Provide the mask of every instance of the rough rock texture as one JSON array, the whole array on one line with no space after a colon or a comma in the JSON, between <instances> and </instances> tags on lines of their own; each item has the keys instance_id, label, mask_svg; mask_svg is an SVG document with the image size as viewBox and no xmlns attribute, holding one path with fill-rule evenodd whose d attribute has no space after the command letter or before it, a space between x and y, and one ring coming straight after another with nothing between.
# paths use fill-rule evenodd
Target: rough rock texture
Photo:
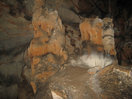
<instances>
[{"instance_id":1,"label":"rough rock texture","mask_svg":"<svg viewBox=\"0 0 132 99\"><path fill-rule=\"evenodd\" d=\"M82 41L88 40L92 40L92 44L99 45L103 45L102 39L105 33L112 33L112 37L113 35L113 31L107 32L107 28L103 30L104 29L100 26L105 26L104 24L105 22L108 23L106 20L103 24L102 19L101 21L97 20L97 17L95 22L93 18L91 22L87 23L89 27L88 31L87 29L87 24L84 29L85 37L82 33L81 37L77 30L76 30L67 25L65 25L66 29L66 40L65 38L64 29L56 11L52 10L44 9L40 8L42 3L38 2L36 2L36 8L34 12L33 21L34 31L34 37L30 44L30 45L25 55L26 67L25 65L24 71L24 75L29 84L32 86L33 91L35 95L34 98L39 99L94 99L110 99L112 95L116 96L111 99L116 99L115 97L118 97L118 95L113 93L115 89L111 89L110 93L108 89L103 86L109 85L108 79L112 79L112 81L114 81L120 78L120 72L121 73L126 74L124 77L130 76L129 77L131 81L131 71L126 69L121 70L120 66L118 70L115 65L107 66L111 64L111 63L105 66L101 64L98 63L103 62L99 59L102 59L104 63L103 63L104 65L106 61L103 55L103 53L101 57L99 54L95 53L95 57L93 57L93 61L91 62L95 65L91 68L91 64L87 63L88 61L84 64L75 65L71 63L70 64L70 59L78 57L81 53L83 49ZM113 76L112 74L113 78L108 78L112 76L104 76L111 71L111 73L115 73L119 74L118 78L114 78L114 74ZM129 79L125 79L125 84L129 86L131 89L131 83L126 82ZM80 53L79 55L79 51L76 55L76 49L80 49ZM96 67L98 66L96 65L100 65L104 67L98 68L93 68ZM102 77L106 77L106 84L103 80ZM55 44L53 43L58 44L57 49L55 45L54 47L51 46ZM70 53L67 54L71 56L67 56L65 49ZM99 61L94 60L97 54L98 59L98 60ZM90 50L85 51L91 55L91 54ZM64 49L60 54L59 49ZM69 62L68 64L65 63L68 57L69 60L66 62ZM116 86L116 83L112 83L114 84L109 86ZM122 92L126 91L125 90L125 87L123 87ZM121 90L121 85L117 85L119 86L119 90ZM75 60L75 63L78 63L79 60ZM87 33L91 33L91 36L87 35ZM89 49L93 50L92 49L91 46L89 46ZM120 80L123 82L124 78ZM129 93L129 97L131 97L131 94ZM97 24L98 22L102 22L102 23ZM92 58L92 57L87 56L87 57ZM118 91L120 95L121 96L120 92ZM108 58L108 62L110 62L109 60ZM123 94L126 98L125 94ZM54 41L55 38L56 41ZM54 42L52 42L53 39ZM100 42L97 41L100 40ZM83 58L86 59L86 57ZM60 25L57 24L59 23ZM93 35L94 32L94 37ZM58 39L56 38L59 37ZM97 69L96 71L94 70ZM82 39L81 38L82 35Z\"/></svg>"},{"instance_id":2,"label":"rough rock texture","mask_svg":"<svg viewBox=\"0 0 132 99\"><path fill-rule=\"evenodd\" d=\"M62 20L62 22L67 23L80 23L81 19L80 18L75 12L77 12L77 10L75 6L73 4L71 0L48 0L45 2L45 6L50 9L53 9L58 11L58 14ZM78 2L78 0L74 1L77 2Z\"/></svg>"},{"instance_id":3,"label":"rough rock texture","mask_svg":"<svg viewBox=\"0 0 132 99\"><path fill-rule=\"evenodd\" d=\"M97 49L98 50L100 51L101 49L103 52L103 48L105 52L111 55L115 55L114 56L116 55L114 39L114 33L112 21L110 18L105 18L102 20L98 18L90 18L92 19L87 19L79 25L81 33L82 41L89 41L93 44L97 46L98 46Z\"/></svg>"},{"instance_id":4,"label":"rough rock texture","mask_svg":"<svg viewBox=\"0 0 132 99\"><path fill-rule=\"evenodd\" d=\"M130 68L125 68L122 66L109 66L105 68L100 72L99 73L99 77L98 75L100 82L100 86L102 89L102 95L103 99L118 99L116 98L123 99L131 99L132 97L131 91L132 89L132 70L131 72Z\"/></svg>"},{"instance_id":5,"label":"rough rock texture","mask_svg":"<svg viewBox=\"0 0 132 99\"><path fill-rule=\"evenodd\" d=\"M11 10L9 5L4 3L5 2L0 2L0 99L16 99L18 95L18 83L22 82L21 81L21 74L24 63L23 59L24 53L24 52L30 41L33 37L33 30L31 22L27 21L26 19L21 16L15 17L17 16L13 16L9 13L10 11Z\"/></svg>"},{"instance_id":6,"label":"rough rock texture","mask_svg":"<svg viewBox=\"0 0 132 99\"><path fill-rule=\"evenodd\" d=\"M73 67L69 65L67 65L66 68L65 68L53 76L52 76L50 80L49 80L45 83L41 84L41 86L39 87L41 91L41 93L36 95L36 98L43 99L47 98L50 99L118 99L116 98L125 99L131 99L131 92L132 84L131 82L132 78L132 74L131 76L132 71L128 69L117 66L111 65L107 67L106 67L97 73L95 74L90 74L88 70L90 70L89 69L77 67L75 66ZM116 93L115 91L116 89ZM43 94L44 93L46 94Z\"/></svg>"},{"instance_id":7,"label":"rough rock texture","mask_svg":"<svg viewBox=\"0 0 132 99\"><path fill-rule=\"evenodd\" d=\"M129 16L130 8L126 9L122 8L128 1L122 0L115 0L112 2L109 0L0 0L0 99L119 99L132 99L131 89L132 91L132 73L131 69L132 57L131 26L132 26L131 22L132 20ZM115 56L116 52L115 53L114 35L115 39L118 59L120 64L123 64L123 66L119 66L112 62L116 60L111 55ZM81 20L84 16L86 20L80 24ZM105 17L109 17L112 16L113 20L110 18L103 18ZM114 21L115 26L113 29L113 22ZM85 17L90 15L92 18ZM33 33L32 27L34 30L34 38ZM123 6L119 6L121 2ZM96 18L97 14L100 18ZM116 9L115 6L120 7ZM80 25L80 31L79 28L79 23Z\"/></svg>"},{"instance_id":8,"label":"rough rock texture","mask_svg":"<svg viewBox=\"0 0 132 99\"><path fill-rule=\"evenodd\" d=\"M85 41L90 41L94 44L98 45L102 45L102 26L103 24L101 19L97 18L96 19L92 18L91 19L87 19L83 22L80 24L80 28L82 40L84 41L87 40Z\"/></svg>"},{"instance_id":9,"label":"rough rock texture","mask_svg":"<svg viewBox=\"0 0 132 99\"><path fill-rule=\"evenodd\" d=\"M64 27L62 25L60 18L59 19L57 11L48 11L48 9L43 9L42 6L42 2L36 1L36 3L34 9L33 19L32 23L34 27L34 38L31 42L30 47L28 49L28 54L30 57L37 56L45 55L46 54L51 53L56 55L61 56L66 60L67 56L66 57L66 53L67 52L63 51L63 47L65 43L64 31Z\"/></svg>"},{"instance_id":10,"label":"rough rock texture","mask_svg":"<svg viewBox=\"0 0 132 99\"><path fill-rule=\"evenodd\" d=\"M99 97L90 87L89 89L88 82L88 81L90 77L89 72L88 74L87 69L78 67L67 66L64 70L61 71L51 78L51 79L48 86L49 86L49 88L53 97L53 98L50 99L58 99L54 97L55 95L53 94L55 94L61 98L59 99L89 99L87 98L92 99L99 99ZM49 93L44 94L46 95Z\"/></svg>"},{"instance_id":11,"label":"rough rock texture","mask_svg":"<svg viewBox=\"0 0 132 99\"><path fill-rule=\"evenodd\" d=\"M104 18L103 21L103 34L102 32L103 35L102 40L105 52L111 55L114 55L115 57L116 53L115 46L114 34L113 23L112 19L108 18Z\"/></svg>"},{"instance_id":12,"label":"rough rock texture","mask_svg":"<svg viewBox=\"0 0 132 99\"><path fill-rule=\"evenodd\" d=\"M65 30L66 38L66 42L65 47L69 55L69 56L74 55L76 55L77 53L77 55L81 53L82 47L82 45L81 34L80 34L78 26L76 27L77 26L73 27L68 25L65 25Z\"/></svg>"},{"instance_id":13,"label":"rough rock texture","mask_svg":"<svg viewBox=\"0 0 132 99\"><path fill-rule=\"evenodd\" d=\"M0 5L1 5L0 18L0 24L1 22L0 27L0 52L2 53L7 51L12 50L15 48L18 48L20 51L19 46L25 47L23 46L27 44L28 44L32 38L33 36L33 31L31 23L26 20L22 17L14 17L8 14L9 8L7 5L1 2Z\"/></svg>"},{"instance_id":14,"label":"rough rock texture","mask_svg":"<svg viewBox=\"0 0 132 99\"><path fill-rule=\"evenodd\" d=\"M32 87L34 91L35 94L37 90L37 85L36 87L37 82L43 82L46 80L56 72L61 67L58 65L62 65L67 59L67 54L64 48L65 42L64 32L64 28L60 19L58 15L57 11L54 11L42 8L43 3L44 2L40 0L36 0L35 3L32 23L34 28L34 37L30 44L30 45L25 56L25 61L30 60L30 64L29 67L27 62L27 68L25 68L25 74ZM28 75L26 75L27 72L28 73L27 69L29 68L32 70L29 73L31 77L28 77Z\"/></svg>"}]
</instances>

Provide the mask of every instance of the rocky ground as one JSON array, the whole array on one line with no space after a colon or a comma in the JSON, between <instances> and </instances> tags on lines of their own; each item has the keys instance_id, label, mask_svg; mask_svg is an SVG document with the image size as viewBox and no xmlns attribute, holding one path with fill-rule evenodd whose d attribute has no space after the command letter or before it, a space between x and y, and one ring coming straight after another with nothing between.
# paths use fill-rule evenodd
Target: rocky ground
<instances>
[{"instance_id":1,"label":"rocky ground","mask_svg":"<svg viewBox=\"0 0 132 99\"><path fill-rule=\"evenodd\" d=\"M124 1L119 2L118 0L112 3L110 2L108 3L102 0L101 1L93 0L95 1L87 0L19 0L0 0L0 99L132 99L132 92L132 57L131 20L131 15L128 15L130 10L123 8L121 6ZM114 12L112 9L116 6L116 3L118 3L121 9L124 9L124 12L121 12L117 8ZM122 13L122 17L117 15ZM112 15L113 18L107 17ZM123 4L126 6L128 2Z\"/></svg>"}]
</instances>

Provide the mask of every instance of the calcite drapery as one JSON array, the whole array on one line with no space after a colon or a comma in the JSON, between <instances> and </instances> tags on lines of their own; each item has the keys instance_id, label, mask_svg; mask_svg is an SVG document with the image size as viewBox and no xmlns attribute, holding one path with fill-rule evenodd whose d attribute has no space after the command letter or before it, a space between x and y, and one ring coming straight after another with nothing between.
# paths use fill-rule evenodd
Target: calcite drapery
<instances>
[{"instance_id":1,"label":"calcite drapery","mask_svg":"<svg viewBox=\"0 0 132 99\"><path fill-rule=\"evenodd\" d=\"M111 55L116 55L115 46L114 37L114 33L112 19L108 18L104 18L103 20L98 18L89 18L91 19L86 19L85 21L80 24L80 28L82 40L85 41L89 41L98 46L104 46L102 48L104 49L102 50L101 48L102 52L104 50L107 53ZM100 48L101 47L97 47L98 49L96 50L100 50Z\"/></svg>"},{"instance_id":2,"label":"calcite drapery","mask_svg":"<svg viewBox=\"0 0 132 99\"><path fill-rule=\"evenodd\" d=\"M35 4L34 8L33 17L32 23L34 28L34 38L33 38L27 51L27 53L25 59L28 60L30 59L30 65L32 66L28 66L31 68L31 73L29 70L31 77L31 78L29 81L33 89L34 93L36 93L37 89L37 85L36 87L37 82L43 82L55 73L59 68L59 66L63 64L67 59L67 54L65 50L64 49L65 40L64 31L65 33L64 28L60 19L58 15L57 11L49 10L45 8L41 7L44 5L42 0L35 0ZM58 57L61 60L57 61ZM25 73L26 75L26 72Z\"/></svg>"},{"instance_id":3,"label":"calcite drapery","mask_svg":"<svg viewBox=\"0 0 132 99\"><path fill-rule=\"evenodd\" d=\"M66 60L67 56L66 57L66 53L67 52L63 51L63 47L61 46L63 46L65 42L64 38L65 40L64 33L64 27L63 27L60 19L58 15L57 11L48 11L48 9L42 9L42 7L41 7L43 3L39 3L41 4L37 3L41 1L42 0L37 0L39 1L36 1L34 9L33 20L32 22L34 27L34 38L31 42L31 44L28 50L28 52L29 56L33 57L34 56L38 56L43 55L48 53L52 53L59 56L63 56L64 60Z\"/></svg>"},{"instance_id":4,"label":"calcite drapery","mask_svg":"<svg viewBox=\"0 0 132 99\"><path fill-rule=\"evenodd\" d=\"M98 18L94 19L95 18L89 18L91 19L86 19L85 21L80 24L80 28L82 40L85 41L85 40L89 40L95 44L100 45L102 45L102 28L101 28L103 24L102 25L102 20Z\"/></svg>"}]
</instances>

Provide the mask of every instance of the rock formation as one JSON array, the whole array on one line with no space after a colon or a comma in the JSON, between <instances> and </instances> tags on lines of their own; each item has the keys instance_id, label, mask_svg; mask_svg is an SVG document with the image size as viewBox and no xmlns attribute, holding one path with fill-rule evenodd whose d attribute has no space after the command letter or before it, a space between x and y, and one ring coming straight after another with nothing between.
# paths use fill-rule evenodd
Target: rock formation
<instances>
[{"instance_id":1,"label":"rock formation","mask_svg":"<svg viewBox=\"0 0 132 99\"><path fill-rule=\"evenodd\" d=\"M45 81L56 72L57 72L59 68L61 68L64 63L67 59L67 53L65 50L64 46L65 44L64 27L58 15L57 11L55 11L49 10L45 8L45 9L42 8L43 2L40 0L35 0L35 4L32 23L34 28L34 37L32 40L25 56L25 61L30 60L30 65L28 66L31 70L32 71L28 73L31 75L31 79L28 79L34 91L35 94L37 90L37 85L36 87L37 82L43 82Z\"/></svg>"},{"instance_id":2,"label":"rock formation","mask_svg":"<svg viewBox=\"0 0 132 99\"><path fill-rule=\"evenodd\" d=\"M89 41L96 46L97 46L97 50L102 50L103 52L103 50L107 53L111 55L117 56L116 55L115 46L114 35L113 24L110 18L105 18L102 20L98 18L90 18L92 19L87 19L83 22L80 25L81 36L83 41Z\"/></svg>"},{"instance_id":3,"label":"rock formation","mask_svg":"<svg viewBox=\"0 0 132 99\"><path fill-rule=\"evenodd\" d=\"M90 41L94 44L99 45L103 45L102 42L102 27L103 23L101 19L97 18L96 19L94 18L90 18L92 19L87 19L83 22L80 24L80 28L82 40L85 41Z\"/></svg>"},{"instance_id":4,"label":"rock formation","mask_svg":"<svg viewBox=\"0 0 132 99\"><path fill-rule=\"evenodd\" d=\"M111 55L112 55L116 56L115 43L114 36L114 32L112 19L108 18L104 18L103 21L103 34L102 32L103 36L102 34L102 40L105 52Z\"/></svg>"},{"instance_id":5,"label":"rock formation","mask_svg":"<svg viewBox=\"0 0 132 99\"><path fill-rule=\"evenodd\" d=\"M41 0L0 0L0 99L131 99L132 97L131 88L132 90L132 72L131 68L132 60L132 52L131 27L132 27L131 20L132 22L130 7L126 8L126 4L131 2L120 0L116 0L112 2L109 0ZM115 61L116 55L118 60L119 66Z\"/></svg>"},{"instance_id":6,"label":"rock formation","mask_svg":"<svg viewBox=\"0 0 132 99\"><path fill-rule=\"evenodd\" d=\"M5 3L0 1L0 99L15 99L17 98L18 90L18 83L22 82L21 81L21 77L22 69L24 64L24 60L23 59L24 53L28 46L30 42L30 41L33 37L33 30L31 22L26 20L26 19L21 16L11 16L13 15L9 14L10 10L10 7Z\"/></svg>"}]
</instances>

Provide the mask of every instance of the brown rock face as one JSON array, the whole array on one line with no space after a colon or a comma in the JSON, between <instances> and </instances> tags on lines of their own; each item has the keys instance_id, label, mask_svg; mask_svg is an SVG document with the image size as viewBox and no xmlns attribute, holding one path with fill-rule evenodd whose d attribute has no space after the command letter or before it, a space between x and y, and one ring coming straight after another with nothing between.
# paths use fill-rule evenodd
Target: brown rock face
<instances>
[{"instance_id":1,"label":"brown rock face","mask_svg":"<svg viewBox=\"0 0 132 99\"><path fill-rule=\"evenodd\" d=\"M102 89L102 99L117 99L117 98L121 99L125 98L127 99L131 99L131 91L130 91L132 87L131 80L132 80L131 76L131 72L130 69L126 68L125 68L122 66L109 66L100 71L99 74L98 78L100 81L100 86Z\"/></svg>"},{"instance_id":2,"label":"brown rock face","mask_svg":"<svg viewBox=\"0 0 132 99\"><path fill-rule=\"evenodd\" d=\"M78 67L67 66L65 69L59 72L54 76L51 79L48 85L51 92L53 98L50 99L100 99L98 95L90 88L91 86L89 88L89 84L93 85L90 83L92 82L87 82L90 80L90 76L88 72L87 73L87 69ZM45 97L48 94L50 93L45 93ZM55 98L58 97L60 98Z\"/></svg>"},{"instance_id":3,"label":"brown rock face","mask_svg":"<svg viewBox=\"0 0 132 99\"><path fill-rule=\"evenodd\" d=\"M57 11L54 11L42 8L43 2L40 0L36 0L35 3L32 23L34 28L34 38L33 38L27 51L26 58L28 60L30 60L30 65L31 71L29 74L31 75L31 79L29 81L33 89L34 93L36 93L37 89L37 85L36 87L37 82L43 82L45 81L51 76L59 69L59 65L63 64L67 59L67 54L65 50L64 49L65 41L64 32L64 28L60 19L58 15Z\"/></svg>"},{"instance_id":4,"label":"brown rock face","mask_svg":"<svg viewBox=\"0 0 132 99\"><path fill-rule=\"evenodd\" d=\"M11 9L10 7L8 4L8 2L12 2L14 4L16 3L15 0L10 1L10 0L6 3L4 3L8 0L1 0L0 3L0 99L17 99L18 95L18 83L22 82L21 81L21 74L24 63L23 59L23 55L26 48L29 43L33 37L33 30L31 22L27 21L23 16L13 16L11 15L13 14L9 13ZM12 9L13 9L16 7L15 5Z\"/></svg>"},{"instance_id":5,"label":"brown rock face","mask_svg":"<svg viewBox=\"0 0 132 99\"><path fill-rule=\"evenodd\" d=\"M92 42L93 44L102 45L102 27L103 23L102 25L102 20L98 18L94 19L91 18L91 19L86 20L82 23L80 25L81 36L83 41L88 40Z\"/></svg>"},{"instance_id":6,"label":"brown rock face","mask_svg":"<svg viewBox=\"0 0 132 99\"><path fill-rule=\"evenodd\" d=\"M52 53L57 55L59 56L63 56L64 60L66 60L67 56L66 57L66 53L67 52L63 51L63 47L61 46L63 46L65 42L63 41L65 41L64 32L64 27L62 25L60 18L59 19L57 11L49 11L45 9L45 11L41 8L37 8L36 6L33 16L33 23L32 21L34 28L34 38L31 42L31 44L28 50L28 53L30 57L37 56L39 56L44 55L48 53Z\"/></svg>"},{"instance_id":7,"label":"brown rock face","mask_svg":"<svg viewBox=\"0 0 132 99\"><path fill-rule=\"evenodd\" d=\"M114 39L114 32L112 19L108 18L101 19L97 18L89 18L80 24L82 17L87 16L100 14L103 18L107 11L111 16L113 12L108 12L111 5L115 6L114 3L119 3L115 0L113 4L110 0L0 0L0 99L132 99L132 73L131 66L118 66L113 63L114 59L112 55L116 54L115 50ZM121 16L124 20L119 20L121 30L119 32L117 28L117 33L121 32L122 36L126 35L125 31L128 30L127 37L123 37L128 40L122 40L119 36L117 42L119 43L117 53L120 54L121 64L126 65L131 65L132 61L132 46L131 33L130 35L132 24L132 17L126 25L127 17L124 19L121 14ZM120 12L118 13L116 8L115 13L120 14ZM81 11L78 13L77 9ZM116 18L116 15L112 17ZM79 23L80 25L80 31L79 28ZM101 7L102 11L99 9Z\"/></svg>"},{"instance_id":8,"label":"brown rock face","mask_svg":"<svg viewBox=\"0 0 132 99\"><path fill-rule=\"evenodd\" d=\"M0 10L1 8L0 13L0 36L1 34L0 39L0 52L4 51L8 51L15 48L24 46L25 45L29 43L33 36L33 29L31 24L32 23L26 20L22 17L21 16L17 17L14 17L12 16L8 13L10 8L5 4L1 2L0 3Z\"/></svg>"},{"instance_id":9,"label":"brown rock face","mask_svg":"<svg viewBox=\"0 0 132 99\"><path fill-rule=\"evenodd\" d=\"M88 19L81 23L80 26L81 35L82 41L89 41L93 44L97 46L97 50L101 51L102 50L103 52L103 48L105 52L111 55L116 55L115 47L114 38L114 33L112 20L109 18L105 18L102 20L98 18L90 18L92 19ZM101 47L102 45L102 49Z\"/></svg>"}]
</instances>

